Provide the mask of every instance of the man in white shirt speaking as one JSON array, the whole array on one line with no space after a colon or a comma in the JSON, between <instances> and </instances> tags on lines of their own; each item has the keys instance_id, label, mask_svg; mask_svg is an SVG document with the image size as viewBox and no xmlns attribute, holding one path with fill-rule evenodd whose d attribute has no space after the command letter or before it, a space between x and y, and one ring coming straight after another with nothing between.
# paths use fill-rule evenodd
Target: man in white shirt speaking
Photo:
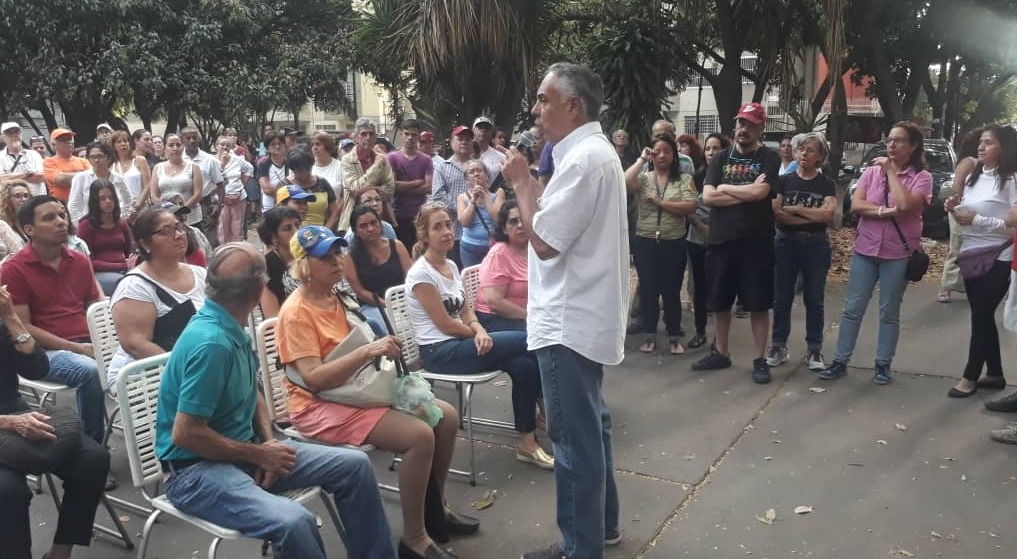
<instances>
[{"instance_id":1,"label":"man in white shirt speaking","mask_svg":"<svg viewBox=\"0 0 1017 559\"><path fill-rule=\"evenodd\" d=\"M614 149L597 121L604 97L602 81L588 67L567 63L552 64L539 88L532 113L553 148L555 173L545 187L531 177L525 156L513 149L501 173L515 190L522 219L530 241L528 261L528 348L537 352L548 419L548 433L554 444L557 512L561 541L547 548L525 554L522 559L603 559L605 546L620 542L618 493L613 474L611 416L602 395L603 366L622 362L628 292L628 252L625 187L622 169Z\"/></svg>"}]
</instances>

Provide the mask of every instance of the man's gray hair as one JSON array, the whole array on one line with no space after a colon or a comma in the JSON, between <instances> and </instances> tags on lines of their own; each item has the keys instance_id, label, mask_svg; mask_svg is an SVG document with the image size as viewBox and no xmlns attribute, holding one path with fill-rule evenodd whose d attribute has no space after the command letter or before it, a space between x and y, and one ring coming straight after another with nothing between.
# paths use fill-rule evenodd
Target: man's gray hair
<instances>
[{"instance_id":1,"label":"man's gray hair","mask_svg":"<svg viewBox=\"0 0 1017 559\"><path fill-rule=\"evenodd\" d=\"M206 294L208 298L224 306L243 305L259 298L267 279L267 266L264 257L249 244L241 242L233 242L219 246L209 259L206 278ZM249 265L242 269L233 268L227 272L223 270L225 263L238 253L245 253L249 259Z\"/></svg>"},{"instance_id":2,"label":"man's gray hair","mask_svg":"<svg viewBox=\"0 0 1017 559\"><path fill-rule=\"evenodd\" d=\"M553 74L558 80L556 87L563 99L578 97L583 103L588 122L598 121L604 97L603 83L600 77L587 66L564 62L560 62L551 65L548 69L548 74Z\"/></svg>"},{"instance_id":3,"label":"man's gray hair","mask_svg":"<svg viewBox=\"0 0 1017 559\"><path fill-rule=\"evenodd\" d=\"M356 120L354 124L354 130L358 132L363 129L376 130L376 126L373 120L369 118L365 117L361 117Z\"/></svg>"},{"instance_id":4,"label":"man's gray hair","mask_svg":"<svg viewBox=\"0 0 1017 559\"><path fill-rule=\"evenodd\" d=\"M791 141L791 147L793 152L797 152L799 146L811 140L817 141L822 158L819 165L821 166L826 163L829 153L829 144L822 132L813 131L795 135Z\"/></svg>"}]
</instances>

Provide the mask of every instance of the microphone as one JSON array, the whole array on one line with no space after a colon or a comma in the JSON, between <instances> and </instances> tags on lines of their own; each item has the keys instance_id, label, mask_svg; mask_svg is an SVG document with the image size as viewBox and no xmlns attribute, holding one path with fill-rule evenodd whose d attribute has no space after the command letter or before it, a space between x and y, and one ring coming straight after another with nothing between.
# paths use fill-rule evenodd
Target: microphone
<instances>
[{"instance_id":1,"label":"microphone","mask_svg":"<svg viewBox=\"0 0 1017 559\"><path fill-rule=\"evenodd\" d=\"M535 136L531 131L527 130L522 133L520 137L517 141L515 145L516 149L522 152L533 145L535 141Z\"/></svg>"}]
</instances>

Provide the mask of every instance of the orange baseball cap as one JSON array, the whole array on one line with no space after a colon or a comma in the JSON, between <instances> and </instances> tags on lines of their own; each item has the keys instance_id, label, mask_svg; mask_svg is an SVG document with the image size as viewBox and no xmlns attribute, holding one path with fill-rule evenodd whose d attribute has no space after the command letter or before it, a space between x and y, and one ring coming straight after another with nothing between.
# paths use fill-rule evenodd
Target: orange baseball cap
<instances>
[{"instance_id":1,"label":"orange baseball cap","mask_svg":"<svg viewBox=\"0 0 1017 559\"><path fill-rule=\"evenodd\" d=\"M76 135L72 130L65 128L60 127L55 129L51 133L51 140L55 140L54 141L63 136L69 135L73 137Z\"/></svg>"}]
</instances>

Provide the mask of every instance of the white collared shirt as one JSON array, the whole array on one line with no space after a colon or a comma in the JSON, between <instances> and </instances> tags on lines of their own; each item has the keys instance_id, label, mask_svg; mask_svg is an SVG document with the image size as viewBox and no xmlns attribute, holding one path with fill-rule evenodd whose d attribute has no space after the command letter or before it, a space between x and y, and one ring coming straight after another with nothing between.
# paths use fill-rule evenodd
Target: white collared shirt
<instances>
[{"instance_id":1,"label":"white collared shirt","mask_svg":"<svg viewBox=\"0 0 1017 559\"><path fill-rule=\"evenodd\" d=\"M22 148L17 155L11 154L6 146L0 152L0 177L13 173L43 174L43 159L39 153L31 149ZM37 183L28 183L32 195L39 195L46 194L47 191L45 181Z\"/></svg>"},{"instance_id":2,"label":"white collared shirt","mask_svg":"<svg viewBox=\"0 0 1017 559\"><path fill-rule=\"evenodd\" d=\"M528 253L528 348L532 350L553 345L562 345L597 363L614 366L624 359L624 340L629 288L629 260L625 182L619 159L598 122L590 122L574 130L553 147L555 172L539 200L533 224L534 233L558 253L555 257L542 261L530 246Z\"/></svg>"},{"instance_id":3,"label":"white collared shirt","mask_svg":"<svg viewBox=\"0 0 1017 559\"><path fill-rule=\"evenodd\" d=\"M225 166L220 164L221 174L225 183L225 194L234 194L244 192L245 186L241 179L245 176L249 177L253 176L253 166L242 157L230 152L230 157Z\"/></svg>"},{"instance_id":4,"label":"white collared shirt","mask_svg":"<svg viewBox=\"0 0 1017 559\"><path fill-rule=\"evenodd\" d=\"M88 204L92 182L98 178L94 170L87 170L75 174L72 179L67 203L68 215L72 222L76 224L88 214L89 209ZM120 205L122 218L127 219L133 214L133 205L134 199L120 174L110 170L109 180L114 186Z\"/></svg>"},{"instance_id":5,"label":"white collared shirt","mask_svg":"<svg viewBox=\"0 0 1017 559\"><path fill-rule=\"evenodd\" d=\"M206 197L214 193L218 184L223 182L223 178L219 162L214 156L200 149L199 148L197 155L191 159L185 151L183 155L184 161L196 163L201 170L203 183L202 193L202 197Z\"/></svg>"}]
</instances>

